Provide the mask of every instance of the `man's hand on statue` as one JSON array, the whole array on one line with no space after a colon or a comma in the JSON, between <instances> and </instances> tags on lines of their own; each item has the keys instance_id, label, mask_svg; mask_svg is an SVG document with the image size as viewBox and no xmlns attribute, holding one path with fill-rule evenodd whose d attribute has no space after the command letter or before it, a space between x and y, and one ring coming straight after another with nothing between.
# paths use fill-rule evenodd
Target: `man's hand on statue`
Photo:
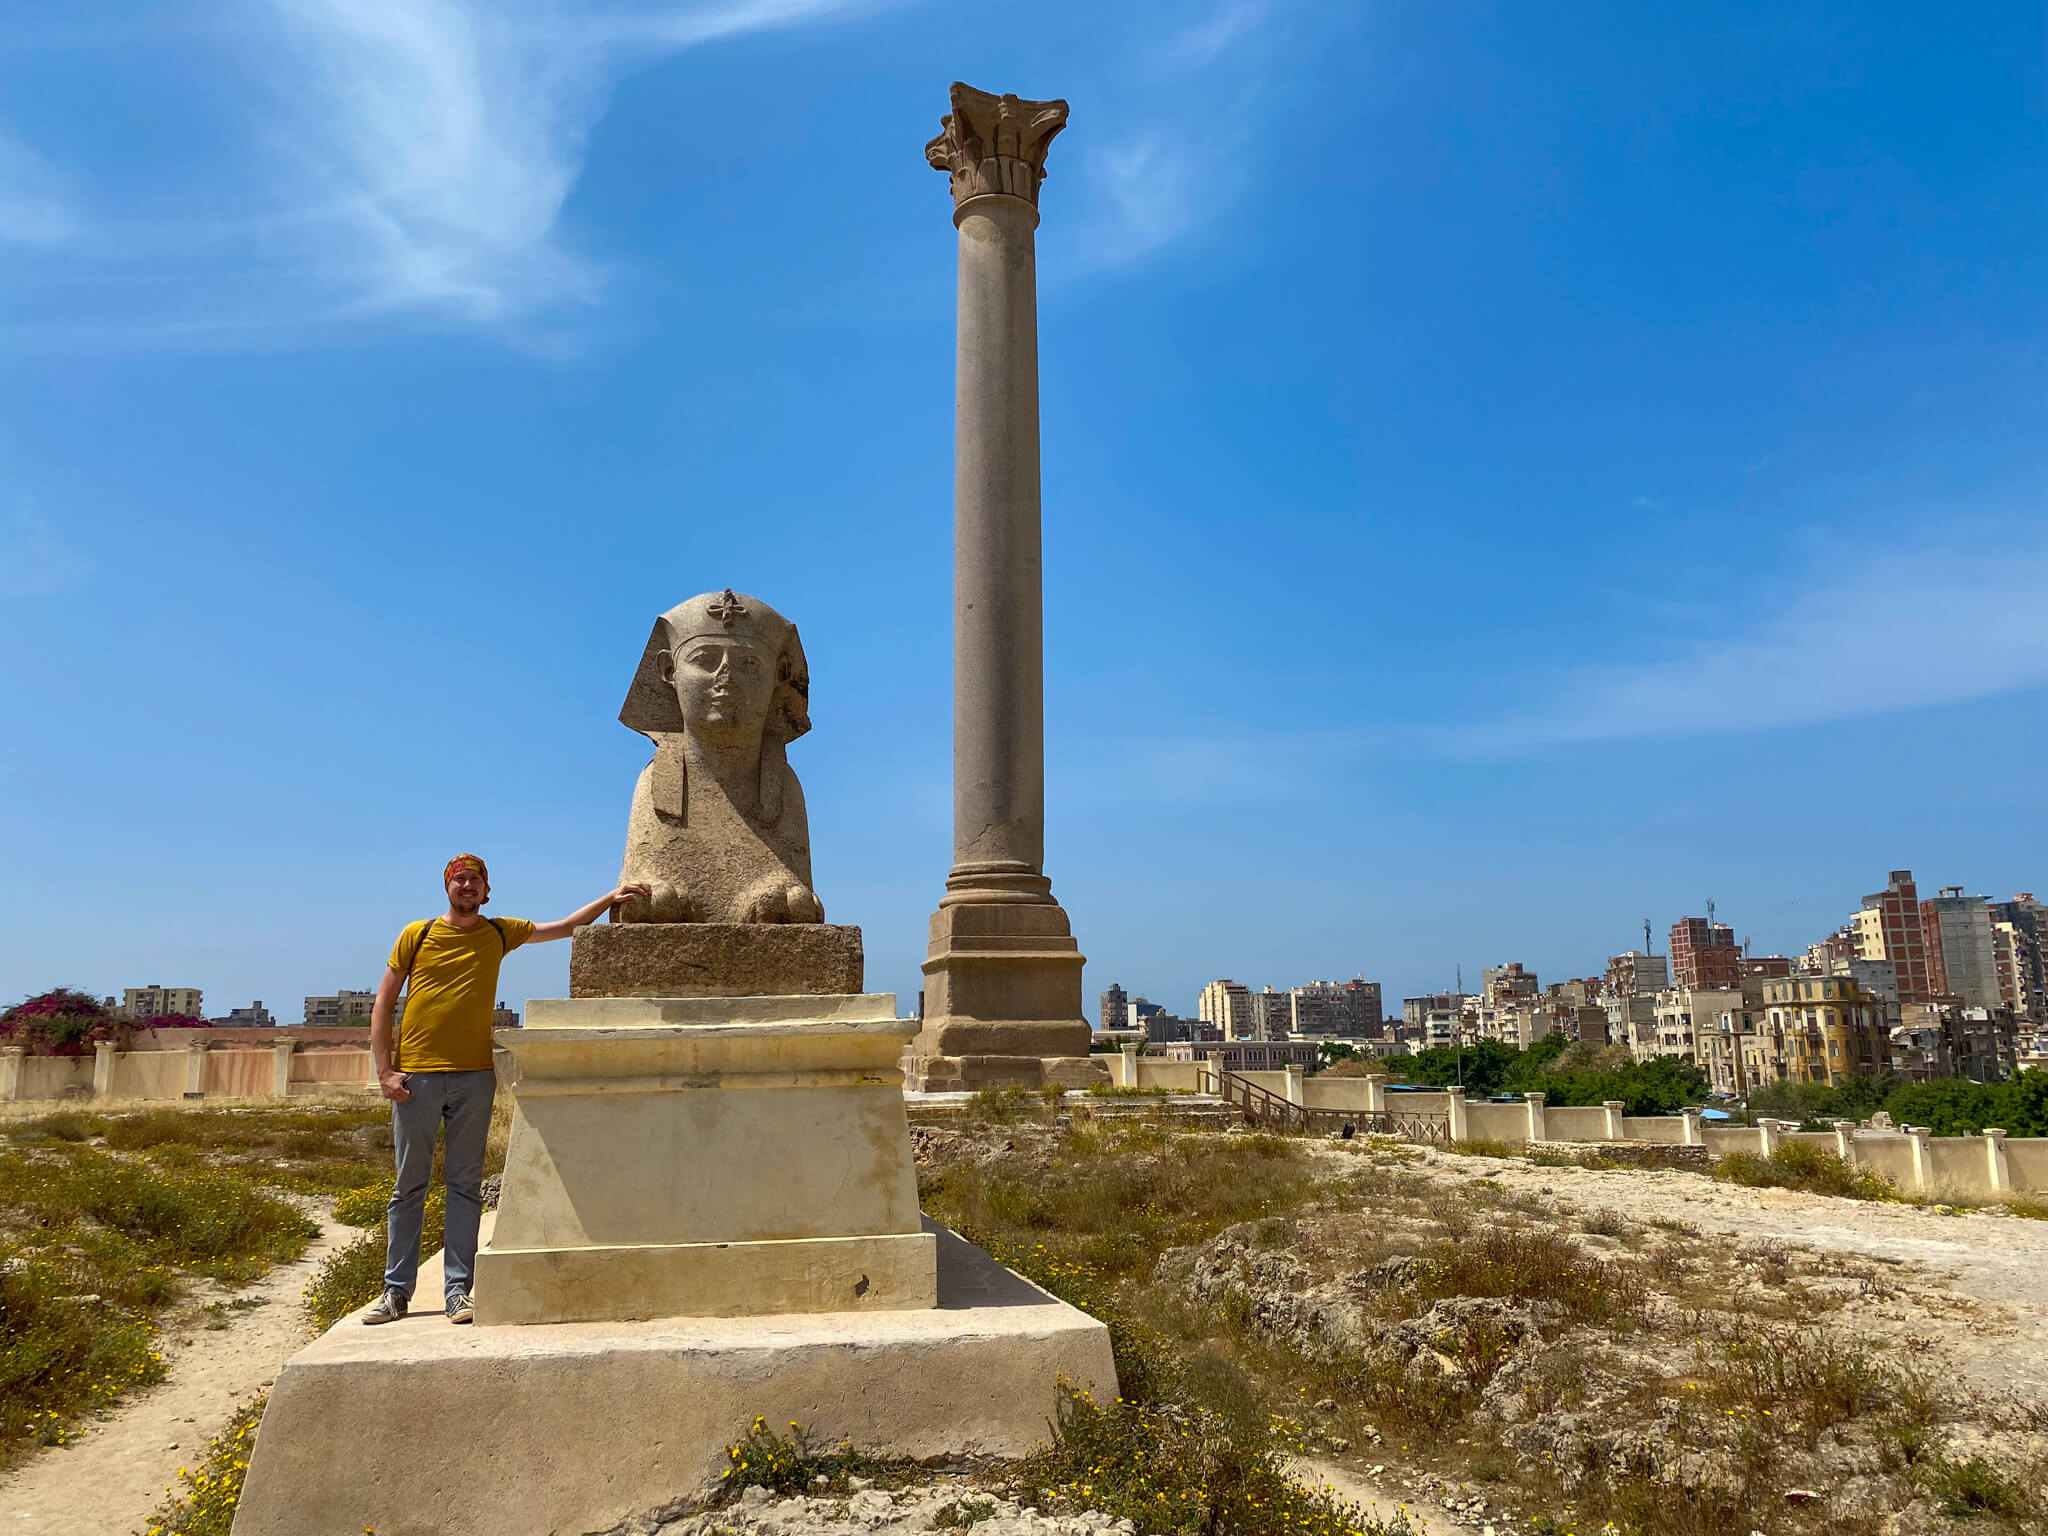
<instances>
[{"instance_id":1,"label":"man's hand on statue","mask_svg":"<svg viewBox=\"0 0 2048 1536\"><path fill-rule=\"evenodd\" d=\"M403 1103L409 1101L410 1093L406 1083L406 1074L394 1068L385 1070L379 1074L380 1088L384 1097L395 1103Z\"/></svg>"}]
</instances>

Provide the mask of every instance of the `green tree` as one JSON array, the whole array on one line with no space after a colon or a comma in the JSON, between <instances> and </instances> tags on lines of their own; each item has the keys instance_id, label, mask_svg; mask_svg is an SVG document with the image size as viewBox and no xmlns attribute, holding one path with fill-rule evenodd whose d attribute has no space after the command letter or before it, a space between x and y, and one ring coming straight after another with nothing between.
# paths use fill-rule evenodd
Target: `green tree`
<instances>
[{"instance_id":1,"label":"green tree","mask_svg":"<svg viewBox=\"0 0 2048 1536\"><path fill-rule=\"evenodd\" d=\"M1356 1047L1349 1042L1334 1040L1324 1040L1319 1043L1316 1060L1310 1067L1311 1072L1317 1072L1341 1062L1354 1059L1358 1054Z\"/></svg>"}]
</instances>

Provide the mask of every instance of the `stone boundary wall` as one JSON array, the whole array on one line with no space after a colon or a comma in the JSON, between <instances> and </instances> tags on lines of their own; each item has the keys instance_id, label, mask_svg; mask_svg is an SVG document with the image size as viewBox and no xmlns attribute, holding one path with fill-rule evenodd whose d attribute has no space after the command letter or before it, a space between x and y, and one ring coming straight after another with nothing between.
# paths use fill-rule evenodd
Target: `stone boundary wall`
<instances>
[{"instance_id":1,"label":"stone boundary wall","mask_svg":"<svg viewBox=\"0 0 2048 1536\"><path fill-rule=\"evenodd\" d=\"M1306 1108L1377 1112L1390 1109L1445 1115L1453 1141L1496 1141L1518 1145L1597 1144L1612 1151L1624 1147L1699 1149L1703 1158L1717 1159L1737 1152L1766 1156L1790 1141L1817 1145L1885 1177L1906 1195L1990 1202L2009 1194L2048 1193L2048 1138L2008 1139L2004 1130L1990 1129L1980 1136L1934 1137L1923 1127L1860 1126L1845 1120L1824 1132L1801 1132L1794 1123L1768 1119L1749 1127L1707 1124L1696 1107L1671 1116L1625 1116L1619 1100L1599 1106L1548 1107L1542 1093L1529 1093L1518 1103L1470 1102L1459 1088L1425 1092L1389 1092L1385 1076L1307 1077L1298 1069L1237 1074ZM1154 1067L1198 1065L1154 1062L1128 1050L1112 1066L1113 1080L1152 1085Z\"/></svg>"},{"instance_id":2,"label":"stone boundary wall","mask_svg":"<svg viewBox=\"0 0 2048 1536\"><path fill-rule=\"evenodd\" d=\"M0 1048L0 1102L106 1100L179 1101L211 1099L273 1099L320 1093L367 1093L373 1090L369 1045L323 1043L335 1032L261 1032L268 1038L261 1044L230 1043L219 1038L254 1033L240 1030L161 1031L170 1038L193 1037L178 1048L125 1050L104 1042L88 1057L27 1056L20 1047Z\"/></svg>"}]
</instances>

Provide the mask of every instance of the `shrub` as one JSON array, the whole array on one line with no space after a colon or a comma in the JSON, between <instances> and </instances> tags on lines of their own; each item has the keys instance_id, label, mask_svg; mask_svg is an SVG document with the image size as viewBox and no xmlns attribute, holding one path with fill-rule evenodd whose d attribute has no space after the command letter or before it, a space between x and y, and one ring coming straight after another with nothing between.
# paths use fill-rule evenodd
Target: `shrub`
<instances>
[{"instance_id":1,"label":"shrub","mask_svg":"<svg viewBox=\"0 0 2048 1536\"><path fill-rule=\"evenodd\" d=\"M1548 1229L1490 1226L1460 1241L1441 1244L1425 1256L1416 1278L1417 1292L1427 1300L1466 1296L1558 1302L1573 1320L1583 1322L1611 1321L1638 1311L1646 1298L1646 1287L1635 1266L1590 1257L1573 1242Z\"/></svg>"},{"instance_id":2,"label":"shrub","mask_svg":"<svg viewBox=\"0 0 2048 1536\"><path fill-rule=\"evenodd\" d=\"M1812 1143L1786 1142L1768 1156L1751 1153L1731 1153L1721 1158L1714 1169L1714 1178L1750 1187L1776 1187L1838 1197L1869 1200L1897 1200L1899 1192L1881 1176L1844 1160L1838 1153Z\"/></svg>"},{"instance_id":3,"label":"shrub","mask_svg":"<svg viewBox=\"0 0 2048 1536\"><path fill-rule=\"evenodd\" d=\"M2024 1490L1982 1459L1974 1457L1959 1463L1936 1457L1925 1464L1925 1476L1929 1489L1942 1501L1945 1513L1962 1519L1982 1514L2011 1518L2027 1514L2029 1501Z\"/></svg>"},{"instance_id":4,"label":"shrub","mask_svg":"<svg viewBox=\"0 0 2048 1536\"><path fill-rule=\"evenodd\" d=\"M133 1029L107 1012L101 1003L90 995L70 988L58 988L26 999L0 1013L0 1042L24 1048L31 1055L81 1056L90 1053L98 1042L106 1039L125 1044Z\"/></svg>"},{"instance_id":5,"label":"shrub","mask_svg":"<svg viewBox=\"0 0 2048 1536\"><path fill-rule=\"evenodd\" d=\"M1061 1499L1133 1521L1140 1530L1184 1536L1220 1536L1227 1532L1286 1532L1309 1536L1395 1536L1408 1530L1403 1520L1387 1526L1352 1507L1290 1481L1253 1387L1241 1380L1222 1408L1200 1404L1184 1408L1142 1404L1124 1398L1103 1406L1085 1392L1064 1388L1050 1442L1027 1462L1025 1472L1049 1500Z\"/></svg>"},{"instance_id":6,"label":"shrub","mask_svg":"<svg viewBox=\"0 0 2048 1536\"><path fill-rule=\"evenodd\" d=\"M165 1154L182 1147L205 1155L206 1162L250 1179L307 1194L332 1193L359 1188L390 1168L390 1119L387 1107L365 1106L274 1109L156 1109L110 1117L105 1135L111 1150Z\"/></svg>"},{"instance_id":7,"label":"shrub","mask_svg":"<svg viewBox=\"0 0 2048 1536\"><path fill-rule=\"evenodd\" d=\"M970 1117L996 1123L1007 1123L1020 1119L1033 1117L1040 1103L1035 1096L1020 1086L1012 1084L982 1088L973 1095L966 1108Z\"/></svg>"},{"instance_id":8,"label":"shrub","mask_svg":"<svg viewBox=\"0 0 2048 1536\"><path fill-rule=\"evenodd\" d=\"M148 1319L79 1288L76 1275L44 1259L0 1252L0 1465L31 1444L60 1445L68 1441L71 1421L134 1388L150 1385L165 1372Z\"/></svg>"},{"instance_id":9,"label":"shrub","mask_svg":"<svg viewBox=\"0 0 2048 1536\"><path fill-rule=\"evenodd\" d=\"M314 1325L324 1331L381 1293L386 1262L386 1244L381 1234L367 1233L350 1241L323 1260L304 1293Z\"/></svg>"},{"instance_id":10,"label":"shrub","mask_svg":"<svg viewBox=\"0 0 2048 1536\"><path fill-rule=\"evenodd\" d=\"M233 1283L246 1283L271 1263L296 1259L319 1228L296 1208L231 1174L146 1166L86 1148L74 1148L59 1158L0 1152L0 1205L27 1214L45 1229L65 1227L86 1218L104 1230L133 1240L162 1262L198 1269Z\"/></svg>"},{"instance_id":11,"label":"shrub","mask_svg":"<svg viewBox=\"0 0 2048 1536\"><path fill-rule=\"evenodd\" d=\"M103 1116L74 1110L62 1110L25 1123L14 1133L17 1138L25 1140L46 1139L77 1143L107 1134L111 1122Z\"/></svg>"},{"instance_id":12,"label":"shrub","mask_svg":"<svg viewBox=\"0 0 2048 1536\"><path fill-rule=\"evenodd\" d=\"M149 1521L144 1536L229 1536L266 1399L261 1398L239 1410L209 1446L207 1456L195 1470L179 1469L185 1492L173 1496Z\"/></svg>"},{"instance_id":13,"label":"shrub","mask_svg":"<svg viewBox=\"0 0 2048 1536\"><path fill-rule=\"evenodd\" d=\"M394 1180L389 1179L345 1194L336 1200L336 1217L342 1224L370 1229L329 1255L317 1269L304 1294L315 1326L323 1330L377 1297L382 1288L387 1254L385 1218ZM445 1187L437 1183L429 1187L425 1203L421 1245L423 1258L440 1249L444 1243Z\"/></svg>"},{"instance_id":14,"label":"shrub","mask_svg":"<svg viewBox=\"0 0 2048 1536\"><path fill-rule=\"evenodd\" d=\"M843 1493L850 1477L905 1470L904 1465L863 1456L844 1441L829 1450L819 1445L801 1424L791 1421L787 1436L769 1429L763 1416L756 1416L739 1441L727 1448L728 1467L721 1473L721 1492L730 1498L746 1487L758 1486L780 1494L810 1492L820 1476Z\"/></svg>"}]
</instances>

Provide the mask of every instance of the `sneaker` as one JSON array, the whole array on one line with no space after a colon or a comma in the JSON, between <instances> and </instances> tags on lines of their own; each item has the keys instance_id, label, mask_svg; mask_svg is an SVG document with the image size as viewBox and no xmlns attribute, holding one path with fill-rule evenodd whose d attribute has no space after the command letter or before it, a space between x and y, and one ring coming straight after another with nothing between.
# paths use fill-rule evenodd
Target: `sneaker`
<instances>
[{"instance_id":1,"label":"sneaker","mask_svg":"<svg viewBox=\"0 0 2048 1536\"><path fill-rule=\"evenodd\" d=\"M407 1314L409 1307L408 1298L395 1288L387 1288L378 1299L363 1313L362 1320L365 1325L376 1325L403 1319Z\"/></svg>"},{"instance_id":2,"label":"sneaker","mask_svg":"<svg viewBox=\"0 0 2048 1536\"><path fill-rule=\"evenodd\" d=\"M456 1324L465 1324L472 1323L474 1318L474 1306L471 1297L466 1292L450 1294L446 1304L446 1314L450 1322Z\"/></svg>"}]
</instances>

